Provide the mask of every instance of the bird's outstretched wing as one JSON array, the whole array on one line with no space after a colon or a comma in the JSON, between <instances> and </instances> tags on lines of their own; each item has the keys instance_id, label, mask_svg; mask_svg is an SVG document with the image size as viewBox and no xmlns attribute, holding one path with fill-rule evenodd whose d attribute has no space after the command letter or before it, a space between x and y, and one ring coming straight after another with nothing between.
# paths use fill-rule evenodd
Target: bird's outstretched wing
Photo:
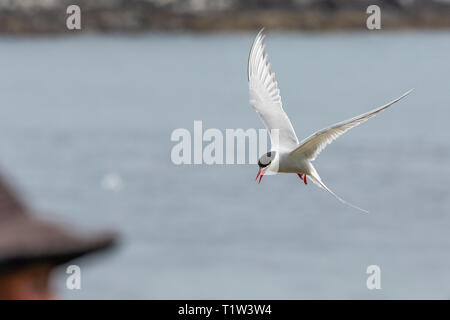
<instances>
[{"instance_id":1,"label":"bird's outstretched wing","mask_svg":"<svg viewBox=\"0 0 450 320\"><path fill-rule=\"evenodd\" d=\"M256 111L270 135L272 145L272 149L277 150L281 148L291 150L298 145L298 140L294 130L290 121L283 109L278 85L275 79L275 75L271 70L267 55L265 51L265 46L264 41L263 28L258 34L254 41L249 55L248 64L248 76L250 96L250 104Z\"/></svg>"},{"instance_id":2,"label":"bird's outstretched wing","mask_svg":"<svg viewBox=\"0 0 450 320\"><path fill-rule=\"evenodd\" d=\"M300 156L311 161L315 160L316 158L325 147L347 131L352 128L364 122L397 102L409 94L414 89L411 89L400 97L383 106L361 115L353 118L333 125L327 128L325 128L315 133L301 142L290 154L294 156Z\"/></svg>"}]
</instances>

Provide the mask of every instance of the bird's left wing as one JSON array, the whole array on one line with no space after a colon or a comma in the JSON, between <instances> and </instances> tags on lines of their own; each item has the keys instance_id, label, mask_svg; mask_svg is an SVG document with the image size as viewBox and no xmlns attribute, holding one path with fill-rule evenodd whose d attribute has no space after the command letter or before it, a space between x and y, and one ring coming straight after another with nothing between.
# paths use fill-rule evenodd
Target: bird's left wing
<instances>
[{"instance_id":1,"label":"bird's left wing","mask_svg":"<svg viewBox=\"0 0 450 320\"><path fill-rule=\"evenodd\" d=\"M300 156L311 161L315 160L315 159L326 146L350 129L364 122L397 102L409 94L414 89L411 89L400 97L383 106L361 115L353 118L333 125L327 128L325 128L315 133L301 142L299 146L292 151L290 155L296 156Z\"/></svg>"},{"instance_id":2,"label":"bird's left wing","mask_svg":"<svg viewBox=\"0 0 450 320\"><path fill-rule=\"evenodd\" d=\"M248 75L250 98L250 104L255 110L269 132L272 145L272 149L277 150L280 148L291 150L298 145L298 140L294 130L290 121L283 109L280 94L274 73L272 73L265 49L263 28L258 34L254 41L249 55L248 66Z\"/></svg>"}]
</instances>

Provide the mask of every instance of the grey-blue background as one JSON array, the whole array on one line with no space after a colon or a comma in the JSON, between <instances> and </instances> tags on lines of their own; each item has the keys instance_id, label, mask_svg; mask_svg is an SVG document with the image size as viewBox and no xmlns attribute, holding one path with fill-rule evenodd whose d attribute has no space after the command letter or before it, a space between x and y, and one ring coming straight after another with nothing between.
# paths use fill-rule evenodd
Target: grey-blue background
<instances>
[{"instance_id":1,"label":"grey-blue background","mask_svg":"<svg viewBox=\"0 0 450 320\"><path fill-rule=\"evenodd\" d=\"M84 230L115 228L122 232L121 246L112 254L78 262L82 268L82 291L67 291L63 269L54 283L64 298L450 298L450 225L448 187L450 180L449 102L450 98L450 32L370 32L358 33L269 33L267 41L269 56L280 85L284 106L300 138L332 123L346 119L388 102L414 86L417 90L391 109L345 135L324 151L315 164L325 183L343 198L370 210L368 216L344 206L312 184L305 185L294 175L266 176L260 186L253 181L257 170L255 165L175 166L170 160L170 133L177 128L193 129L193 120L203 120L204 128L261 128L262 124L248 104L246 73L247 56L254 34L155 34L42 38L0 38L0 164L33 205L42 213ZM372 264L380 265L382 271L381 290L369 291L366 287L366 267ZM105 190L101 185L102 178L111 171L121 175L124 187L118 191Z\"/></svg>"}]
</instances>

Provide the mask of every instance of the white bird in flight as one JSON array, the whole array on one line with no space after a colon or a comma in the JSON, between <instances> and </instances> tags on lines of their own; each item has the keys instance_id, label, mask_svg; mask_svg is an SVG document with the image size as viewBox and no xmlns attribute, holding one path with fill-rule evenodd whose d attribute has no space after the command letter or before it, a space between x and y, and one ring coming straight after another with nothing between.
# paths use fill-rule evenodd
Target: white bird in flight
<instances>
[{"instance_id":1,"label":"white bird in flight","mask_svg":"<svg viewBox=\"0 0 450 320\"><path fill-rule=\"evenodd\" d=\"M350 129L364 122L397 102L409 94L413 89L385 105L353 118L330 126L318 131L300 142L297 137L290 121L283 109L278 85L272 72L265 49L263 29L256 36L249 54L248 67L248 75L250 98L250 103L269 132L271 143L271 151L260 157L258 161L259 170L255 180L259 178L259 183L266 172L295 173L307 184L307 175L317 185L327 191L343 203L357 209L367 213L368 211L347 202L338 196L324 184L311 162L315 159L326 146Z\"/></svg>"}]
</instances>

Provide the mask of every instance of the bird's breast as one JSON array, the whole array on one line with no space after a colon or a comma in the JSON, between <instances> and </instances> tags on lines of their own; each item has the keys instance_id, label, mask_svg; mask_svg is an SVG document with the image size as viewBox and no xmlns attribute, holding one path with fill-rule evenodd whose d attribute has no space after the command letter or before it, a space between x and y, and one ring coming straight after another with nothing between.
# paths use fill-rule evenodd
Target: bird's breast
<instances>
[{"instance_id":1,"label":"bird's breast","mask_svg":"<svg viewBox=\"0 0 450 320\"><path fill-rule=\"evenodd\" d=\"M311 171L309 170L310 166L309 161L303 159L299 159L290 155L290 153L282 153L279 157L277 162L277 170L272 170L277 172L286 173L308 173Z\"/></svg>"}]
</instances>

